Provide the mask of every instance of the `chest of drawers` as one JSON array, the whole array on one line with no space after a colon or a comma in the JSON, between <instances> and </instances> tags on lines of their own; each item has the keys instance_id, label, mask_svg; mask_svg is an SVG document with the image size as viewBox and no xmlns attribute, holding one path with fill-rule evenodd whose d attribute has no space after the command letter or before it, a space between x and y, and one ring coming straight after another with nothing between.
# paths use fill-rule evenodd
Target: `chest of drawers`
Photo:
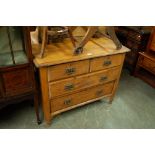
<instances>
[{"instance_id":1,"label":"chest of drawers","mask_svg":"<svg viewBox=\"0 0 155 155\"><path fill-rule=\"evenodd\" d=\"M104 97L108 97L111 103L114 96L118 83L124 59L125 53L130 50L123 46L122 50L115 50L115 47L111 40L107 39L95 39L95 40L88 42L85 48L83 53L79 55L73 55L71 42L69 40L65 40L63 43L59 43L53 44L48 46L46 50L45 57L41 59L36 57L34 61L35 65L39 68L41 88L42 94L42 101L43 107L44 117L47 123L50 123L53 116L60 113L74 108L103 98ZM35 46L33 48L34 53L37 53L39 47ZM105 48L98 45L97 42L105 44Z\"/></svg>"},{"instance_id":2,"label":"chest of drawers","mask_svg":"<svg viewBox=\"0 0 155 155\"><path fill-rule=\"evenodd\" d=\"M136 66L134 75L139 78L151 85L151 86L155 88L155 27L153 27L152 33L151 33L147 47L145 51L143 52L139 52L139 56L138 61Z\"/></svg>"}]
</instances>

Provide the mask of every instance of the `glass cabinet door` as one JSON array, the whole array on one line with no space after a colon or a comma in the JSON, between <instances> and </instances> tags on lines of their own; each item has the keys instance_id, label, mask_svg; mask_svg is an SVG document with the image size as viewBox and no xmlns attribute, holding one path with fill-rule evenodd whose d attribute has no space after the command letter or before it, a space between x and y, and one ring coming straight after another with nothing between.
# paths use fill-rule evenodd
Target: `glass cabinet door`
<instances>
[{"instance_id":1,"label":"glass cabinet door","mask_svg":"<svg viewBox=\"0 0 155 155\"><path fill-rule=\"evenodd\" d=\"M26 54L24 43L24 39L23 34L22 27L19 27L16 26L12 27L0 27L0 67L9 66L20 64L23 64L28 62L28 60Z\"/></svg>"}]
</instances>

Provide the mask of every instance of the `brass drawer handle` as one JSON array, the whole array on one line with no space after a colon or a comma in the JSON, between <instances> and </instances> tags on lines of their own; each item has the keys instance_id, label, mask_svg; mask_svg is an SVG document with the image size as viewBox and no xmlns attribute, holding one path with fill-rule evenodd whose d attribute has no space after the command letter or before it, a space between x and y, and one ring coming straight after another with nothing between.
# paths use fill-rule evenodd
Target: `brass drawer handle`
<instances>
[{"instance_id":1,"label":"brass drawer handle","mask_svg":"<svg viewBox=\"0 0 155 155\"><path fill-rule=\"evenodd\" d=\"M76 68L72 68L74 67L70 68L67 68L66 70L66 74L69 75L74 74L76 72Z\"/></svg>"},{"instance_id":2,"label":"brass drawer handle","mask_svg":"<svg viewBox=\"0 0 155 155\"><path fill-rule=\"evenodd\" d=\"M69 105L73 102L72 101L71 99L68 99L64 100L64 102L65 105Z\"/></svg>"},{"instance_id":3,"label":"brass drawer handle","mask_svg":"<svg viewBox=\"0 0 155 155\"><path fill-rule=\"evenodd\" d=\"M107 60L105 61L104 61L103 65L106 66L112 65L110 64L112 63L111 60Z\"/></svg>"},{"instance_id":4,"label":"brass drawer handle","mask_svg":"<svg viewBox=\"0 0 155 155\"><path fill-rule=\"evenodd\" d=\"M103 90L99 90L96 92L96 96L99 96L103 94Z\"/></svg>"},{"instance_id":5,"label":"brass drawer handle","mask_svg":"<svg viewBox=\"0 0 155 155\"><path fill-rule=\"evenodd\" d=\"M72 84L67 84L64 89L67 91L72 90L74 89L74 85Z\"/></svg>"},{"instance_id":6,"label":"brass drawer handle","mask_svg":"<svg viewBox=\"0 0 155 155\"><path fill-rule=\"evenodd\" d=\"M108 77L107 76L103 76L100 78L100 82L102 82L108 79Z\"/></svg>"}]
</instances>

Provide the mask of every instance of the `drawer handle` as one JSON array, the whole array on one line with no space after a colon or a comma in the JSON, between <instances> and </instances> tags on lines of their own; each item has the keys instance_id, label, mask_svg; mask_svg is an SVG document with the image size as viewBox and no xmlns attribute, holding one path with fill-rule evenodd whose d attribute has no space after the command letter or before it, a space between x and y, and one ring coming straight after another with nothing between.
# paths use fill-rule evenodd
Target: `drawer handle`
<instances>
[{"instance_id":1,"label":"drawer handle","mask_svg":"<svg viewBox=\"0 0 155 155\"><path fill-rule=\"evenodd\" d=\"M72 90L74 89L74 85L73 84L70 84L66 85L64 89L67 91Z\"/></svg>"},{"instance_id":2,"label":"drawer handle","mask_svg":"<svg viewBox=\"0 0 155 155\"><path fill-rule=\"evenodd\" d=\"M100 82L102 82L108 79L107 76L103 76L100 78Z\"/></svg>"},{"instance_id":3,"label":"drawer handle","mask_svg":"<svg viewBox=\"0 0 155 155\"><path fill-rule=\"evenodd\" d=\"M103 90L98 90L96 93L97 96L99 96L103 94Z\"/></svg>"},{"instance_id":4,"label":"drawer handle","mask_svg":"<svg viewBox=\"0 0 155 155\"><path fill-rule=\"evenodd\" d=\"M76 72L76 68L67 68L66 70L66 74L69 75L74 74Z\"/></svg>"},{"instance_id":5,"label":"drawer handle","mask_svg":"<svg viewBox=\"0 0 155 155\"><path fill-rule=\"evenodd\" d=\"M112 65L110 64L112 63L111 60L107 60L105 61L104 61L103 65L106 66Z\"/></svg>"},{"instance_id":6,"label":"drawer handle","mask_svg":"<svg viewBox=\"0 0 155 155\"><path fill-rule=\"evenodd\" d=\"M68 99L64 100L64 102L65 105L69 105L73 102L72 101L71 99Z\"/></svg>"}]
</instances>

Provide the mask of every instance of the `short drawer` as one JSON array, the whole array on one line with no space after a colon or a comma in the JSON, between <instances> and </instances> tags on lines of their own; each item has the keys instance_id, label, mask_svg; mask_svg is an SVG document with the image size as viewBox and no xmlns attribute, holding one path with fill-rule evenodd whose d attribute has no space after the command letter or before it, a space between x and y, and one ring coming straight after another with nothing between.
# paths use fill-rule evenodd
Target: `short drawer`
<instances>
[{"instance_id":1,"label":"short drawer","mask_svg":"<svg viewBox=\"0 0 155 155\"><path fill-rule=\"evenodd\" d=\"M111 69L108 69L91 73L84 75L71 78L54 82L52 82L49 84L49 88L50 98L53 98L57 96L63 95L68 93L72 93L72 92L80 90L97 85L105 83L117 79L118 75L119 75L120 67L115 67Z\"/></svg>"},{"instance_id":2,"label":"short drawer","mask_svg":"<svg viewBox=\"0 0 155 155\"><path fill-rule=\"evenodd\" d=\"M94 71L100 70L112 67L121 65L122 62L124 58L124 54L116 54L118 55L113 55L101 57L92 59L90 63L90 70L91 72Z\"/></svg>"},{"instance_id":3,"label":"short drawer","mask_svg":"<svg viewBox=\"0 0 155 155\"><path fill-rule=\"evenodd\" d=\"M51 112L56 112L56 111L64 109L72 106L75 105L91 100L97 98L107 95L110 95L112 92L114 84L114 82L111 82L109 83L95 87L91 87L91 89L87 89L78 93L72 94L73 95L68 95L63 97L52 100L51 101Z\"/></svg>"},{"instance_id":4,"label":"short drawer","mask_svg":"<svg viewBox=\"0 0 155 155\"><path fill-rule=\"evenodd\" d=\"M50 81L66 78L71 77L77 75L88 73L89 69L89 60L82 60L84 61L80 61L68 63L58 65L50 66L48 69L48 81Z\"/></svg>"},{"instance_id":5,"label":"short drawer","mask_svg":"<svg viewBox=\"0 0 155 155\"><path fill-rule=\"evenodd\" d=\"M155 62L152 61L147 58L144 58L142 62L142 64L143 66L154 74L155 74Z\"/></svg>"}]
</instances>

